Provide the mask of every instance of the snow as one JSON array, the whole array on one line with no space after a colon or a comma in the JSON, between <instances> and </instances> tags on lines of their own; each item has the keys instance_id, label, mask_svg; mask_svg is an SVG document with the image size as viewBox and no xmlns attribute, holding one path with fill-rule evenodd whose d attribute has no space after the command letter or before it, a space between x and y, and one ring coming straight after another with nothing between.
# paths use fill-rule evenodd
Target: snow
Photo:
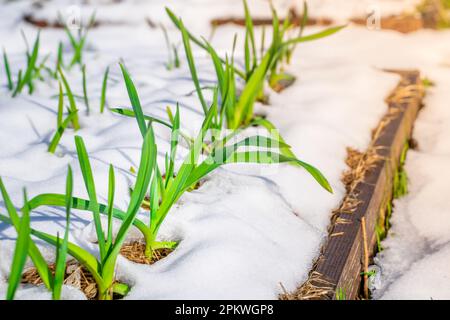
<instances>
[{"instance_id":1,"label":"snow","mask_svg":"<svg viewBox=\"0 0 450 320\"><path fill-rule=\"evenodd\" d=\"M389 67L437 67L442 57L435 48L447 49L435 33L423 31L409 37L392 32L375 32L359 27L350 26L336 36L299 46L289 70L299 78L295 85L281 94L270 93L271 106L258 106L277 126L298 157L320 168L332 185L335 194L326 193L303 171L287 165L271 167L231 165L215 171L200 189L184 195L169 214L160 231L160 239L181 240L179 247L168 257L151 266L135 264L120 256L117 266L117 279L131 284L132 290L125 299L275 299L281 291L280 283L290 291L305 280L325 238L331 212L338 206L346 191L340 179L344 170L347 145L364 151L370 140L370 131L386 110L384 99L400 78L379 69ZM88 50L84 58L87 64L89 92L92 112L89 116L81 112L81 130L76 133L84 138L90 156L100 201L106 203L108 164L112 163L116 169L116 206L124 210L129 200L127 188L135 179L128 169L138 165L141 139L135 120L108 113L97 113L104 68L112 66L107 98L110 107L130 106L117 62L123 58L137 86L144 112L165 118L164 107L180 102L182 128L191 134L199 128L202 118L201 108L195 95L189 95L194 89L184 58L180 70L165 70L166 52L162 31L148 27L143 18L169 24L163 8L165 4L180 14L190 29L207 37L211 33L207 17L242 12L240 1L219 2L205 1L123 1L118 5L96 4L98 19L121 22L96 28L88 36ZM12 100L3 84L0 100L0 173L15 204L21 206L22 187L26 186L30 197L43 193L64 191L67 164L72 165L75 180L74 195L86 198L73 141L74 132L65 132L55 157L45 151L55 127L57 101L52 97L57 91L57 82L40 83L32 97L24 94ZM22 13L30 9L26 2L2 4L0 44L7 49L14 75L25 60L20 29L32 40L36 32L34 28L19 21ZM70 240L96 253L90 213L75 211L72 218ZM54 208L40 208L32 212L32 227L53 234L64 230L64 212ZM16 235L11 227L0 224L0 276L8 276ZM234 25L217 29L212 41L221 53L229 52L235 32L242 35L242 30ZM42 52L55 54L58 41L63 39L65 48L70 47L62 30L46 29L41 34ZM214 82L213 67L203 51L194 49L202 84ZM73 1L51 1L43 9L36 11L38 16L54 18ZM51 298L42 288L20 288L19 297ZM76 67L67 77L75 93L81 93L81 74ZM164 128L155 127L161 153L168 148L169 133ZM254 16L267 13L267 1L250 1ZM54 261L53 248L40 244L48 261ZM169 30L171 40L179 42L179 35L172 26ZM82 6L83 17L87 18L95 6ZM68 293L66 298L80 298L80 294ZM0 282L0 293L5 290L5 282ZM139 237L135 229L129 239ZM314 1L326 7L326 1ZM379 48L393 48L389 52ZM193 6L199 9L191 14ZM320 29L311 27L308 32Z\"/></svg>"}]
</instances>

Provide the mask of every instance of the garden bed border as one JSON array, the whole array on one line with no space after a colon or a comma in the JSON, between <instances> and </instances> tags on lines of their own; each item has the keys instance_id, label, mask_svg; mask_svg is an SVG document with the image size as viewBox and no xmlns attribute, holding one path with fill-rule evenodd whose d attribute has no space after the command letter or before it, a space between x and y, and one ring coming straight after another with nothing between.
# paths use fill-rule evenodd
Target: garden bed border
<instances>
[{"instance_id":1,"label":"garden bed border","mask_svg":"<svg viewBox=\"0 0 450 320\"><path fill-rule=\"evenodd\" d=\"M401 79L397 87L386 101L388 105L388 110L373 134L372 142L365 155L375 152L376 159L372 162L364 173L363 178L355 183L353 188L347 193L339 210L335 211L329 230L329 235L319 257L316 261L307 281L293 294L285 294L281 299L357 299L361 297L361 290L363 283L362 273L365 266L365 261L376 253L377 243L376 227L379 222L384 220L388 214L387 209L392 200L394 180L405 145L411 138L414 122L422 105L423 89L419 71L384 70L399 74ZM363 238L362 221L365 222L366 238ZM368 249L366 253L364 247L365 241Z\"/></svg>"}]
</instances>

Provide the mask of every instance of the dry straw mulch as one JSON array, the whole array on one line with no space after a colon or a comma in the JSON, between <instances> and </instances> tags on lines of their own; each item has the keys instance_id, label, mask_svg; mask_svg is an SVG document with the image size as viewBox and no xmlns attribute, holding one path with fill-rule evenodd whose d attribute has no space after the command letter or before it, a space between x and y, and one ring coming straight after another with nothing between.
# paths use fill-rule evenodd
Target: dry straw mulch
<instances>
[{"instance_id":1,"label":"dry straw mulch","mask_svg":"<svg viewBox=\"0 0 450 320\"><path fill-rule=\"evenodd\" d=\"M79 289L85 294L88 299L95 299L97 296L97 286L90 272L74 260L68 260L67 265L64 283L65 285L69 285ZM42 285L43 282L35 267L26 270L22 277L22 284ZM48 266L53 273L55 269L55 266L56 265L52 264Z\"/></svg>"},{"instance_id":2,"label":"dry straw mulch","mask_svg":"<svg viewBox=\"0 0 450 320\"><path fill-rule=\"evenodd\" d=\"M92 274L75 260L68 260L67 265L64 283L66 285L72 286L79 289L86 295L87 299L92 300L96 299L98 294L97 286ZM174 249L161 249L155 250L151 259L148 259L145 255L145 245L141 242L134 242L124 245L121 249L121 255L131 261L137 263L150 265L168 256ZM22 283L38 286L44 284L36 268L33 267L26 269L22 276ZM49 267L53 273L55 270L55 264L50 264Z\"/></svg>"},{"instance_id":3,"label":"dry straw mulch","mask_svg":"<svg viewBox=\"0 0 450 320\"><path fill-rule=\"evenodd\" d=\"M145 264L150 265L168 256L175 249L158 249L154 251L151 260L145 254L145 244L141 242L136 241L126 245L122 246L120 252L122 256L133 262L141 264Z\"/></svg>"}]
</instances>

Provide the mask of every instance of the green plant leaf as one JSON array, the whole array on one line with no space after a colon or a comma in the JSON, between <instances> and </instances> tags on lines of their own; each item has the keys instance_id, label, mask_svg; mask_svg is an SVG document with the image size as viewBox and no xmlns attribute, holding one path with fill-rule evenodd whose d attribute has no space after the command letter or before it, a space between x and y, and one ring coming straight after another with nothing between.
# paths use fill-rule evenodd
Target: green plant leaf
<instances>
[{"instance_id":1,"label":"green plant leaf","mask_svg":"<svg viewBox=\"0 0 450 320\"><path fill-rule=\"evenodd\" d=\"M93 216L94 220L95 228L98 240L99 247L101 260L102 262L106 258L106 254L105 237L102 228L99 211L99 206L97 201L96 190L91 167L90 163L86 149L83 139L79 136L75 136L75 141L78 157L79 162L83 177L86 189L90 199Z\"/></svg>"},{"instance_id":2,"label":"green plant leaf","mask_svg":"<svg viewBox=\"0 0 450 320\"><path fill-rule=\"evenodd\" d=\"M76 113L70 113L57 129L50 143L48 148L48 152L53 153L55 153L56 149L63 134L69 123L73 121L74 117L76 117Z\"/></svg>"},{"instance_id":3,"label":"green plant leaf","mask_svg":"<svg viewBox=\"0 0 450 320\"><path fill-rule=\"evenodd\" d=\"M68 248L69 227L70 219L72 198L73 188L73 176L71 167L69 165L67 174L66 185L66 225L64 237L61 245L57 245L57 253L55 263L55 271L53 284L52 297L53 300L59 300L61 296L62 287L63 285L66 267L66 260Z\"/></svg>"},{"instance_id":4,"label":"green plant leaf","mask_svg":"<svg viewBox=\"0 0 450 320\"><path fill-rule=\"evenodd\" d=\"M126 216L116 236L116 239L107 260L105 262L104 271L111 274L113 272L116 258L125 239L129 229L133 223L148 190L150 182L150 180L156 164L156 157L157 153L154 134L151 124L149 124L147 131L145 135L142 147L141 158L137 175L136 182L131 195L130 203L127 210Z\"/></svg>"},{"instance_id":5,"label":"green plant leaf","mask_svg":"<svg viewBox=\"0 0 450 320\"><path fill-rule=\"evenodd\" d=\"M101 92L100 111L102 113L104 112L104 108L106 103L106 95L107 85L109 73L109 65L106 69L103 79Z\"/></svg>"},{"instance_id":6,"label":"green plant leaf","mask_svg":"<svg viewBox=\"0 0 450 320\"><path fill-rule=\"evenodd\" d=\"M34 264L45 286L49 289L51 289L51 279L52 275L46 261L35 244L31 241L28 248L28 253ZM0 188L5 206L9 216L9 218L2 215L0 215L1 220L15 227L16 232L19 232L20 226L20 219L18 214L9 196L1 178L0 179ZM30 210L31 212L31 208L25 208L25 205L22 211Z\"/></svg>"},{"instance_id":7,"label":"green plant leaf","mask_svg":"<svg viewBox=\"0 0 450 320\"><path fill-rule=\"evenodd\" d=\"M298 37L291 39L288 40L282 43L281 47L283 47L298 43L312 41L316 40L333 35L346 27L346 25L341 25L343 26L330 27L325 30L305 36Z\"/></svg>"},{"instance_id":8,"label":"green plant leaf","mask_svg":"<svg viewBox=\"0 0 450 320\"><path fill-rule=\"evenodd\" d=\"M39 49L40 36L40 32L39 31L35 41L32 52L28 60L28 64L24 75L20 82L18 82L18 85L16 90L14 94L12 95L14 96L22 91L23 88L27 83L30 87L30 92L31 90L31 84L33 73L35 69L36 62L38 57Z\"/></svg>"},{"instance_id":9,"label":"green plant leaf","mask_svg":"<svg viewBox=\"0 0 450 320\"><path fill-rule=\"evenodd\" d=\"M90 109L88 96L87 87L86 70L86 66L85 63L82 67L82 81L83 93L84 101L87 111L88 115L90 111Z\"/></svg>"},{"instance_id":10,"label":"green plant leaf","mask_svg":"<svg viewBox=\"0 0 450 320\"><path fill-rule=\"evenodd\" d=\"M108 249L109 251L109 247L112 245L113 237L112 230L113 208L114 199L115 191L115 178L114 169L112 165L110 165L109 168L109 174L108 201L108 217L107 238L107 243Z\"/></svg>"},{"instance_id":11,"label":"green plant leaf","mask_svg":"<svg viewBox=\"0 0 450 320\"><path fill-rule=\"evenodd\" d=\"M57 194L40 194L31 199L29 203L31 209L35 209L41 206L59 206L61 207L65 205L65 195ZM93 208L89 200L87 200L75 197L72 197L72 208L75 209L87 211L92 211ZM144 223L137 219L132 222L143 234L147 233L148 228ZM126 213L116 208L112 208L112 213L113 217L122 220L126 218ZM99 209L100 213L104 215L108 215L109 207L104 204L99 204Z\"/></svg>"},{"instance_id":12,"label":"green plant leaf","mask_svg":"<svg viewBox=\"0 0 450 320\"><path fill-rule=\"evenodd\" d=\"M5 49L3 47L3 59L4 63L5 71L7 77L8 89L11 90L13 89L13 84L11 75L9 62L8 59Z\"/></svg>"},{"instance_id":13,"label":"green plant leaf","mask_svg":"<svg viewBox=\"0 0 450 320\"><path fill-rule=\"evenodd\" d=\"M143 137L145 137L147 129L139 97L135 86L126 68L123 64L119 64L122 71L129 97L131 103L134 111L135 117L138 123L139 128Z\"/></svg>"},{"instance_id":14,"label":"green plant leaf","mask_svg":"<svg viewBox=\"0 0 450 320\"><path fill-rule=\"evenodd\" d=\"M58 70L65 89L67 96L69 100L69 105L71 113L75 114L76 115L78 110L76 106L75 99L71 89L63 73L61 68L58 69ZM73 116L75 117L72 120L72 125L73 123L74 130L78 130L80 128L78 118L78 116Z\"/></svg>"},{"instance_id":15,"label":"green plant leaf","mask_svg":"<svg viewBox=\"0 0 450 320\"><path fill-rule=\"evenodd\" d=\"M21 281L22 276L22 272L26 262L28 249L29 249L30 237L30 218L28 210L24 210L22 218L20 220L20 225L18 229L18 237L17 239L10 273L6 299L9 300L13 300L17 289ZM26 195L25 197L25 203L26 201Z\"/></svg>"},{"instance_id":16,"label":"green plant leaf","mask_svg":"<svg viewBox=\"0 0 450 320\"><path fill-rule=\"evenodd\" d=\"M197 73L194 59L192 54L192 50L190 44L190 39L188 33L181 20L180 21L180 28L182 35L183 42L186 56L191 74L192 80L194 83L195 88L203 109L204 114L207 115L208 107L204 98L201 88Z\"/></svg>"}]
</instances>

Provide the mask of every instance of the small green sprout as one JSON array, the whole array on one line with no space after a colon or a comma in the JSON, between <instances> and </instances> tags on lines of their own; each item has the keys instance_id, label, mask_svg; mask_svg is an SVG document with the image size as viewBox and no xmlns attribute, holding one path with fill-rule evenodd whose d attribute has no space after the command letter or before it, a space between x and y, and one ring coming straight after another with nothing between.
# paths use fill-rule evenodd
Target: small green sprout
<instances>
[{"instance_id":1,"label":"small green sprout","mask_svg":"<svg viewBox=\"0 0 450 320\"><path fill-rule=\"evenodd\" d=\"M72 67L76 64L82 66L83 62L83 51L85 46L88 33L91 27L95 26L95 17L96 13L94 11L90 18L88 25L84 28L78 29L77 38L67 26L65 26L65 31L69 39L71 45L74 52L72 59L68 67Z\"/></svg>"},{"instance_id":2,"label":"small green sprout","mask_svg":"<svg viewBox=\"0 0 450 320\"><path fill-rule=\"evenodd\" d=\"M306 4L302 22L299 27L299 31L297 37L287 38L286 36L289 30L295 27L288 17L281 25L275 8L271 7L273 19L272 28L272 42L267 51L262 53L258 57L253 23L246 0L243 1L245 16L245 23L244 62L245 70L240 70L233 66L236 75L249 82L253 74L257 72L262 73L253 82L263 82L267 77L271 86L278 85L278 81L292 80L292 76L281 74L280 66L282 61L289 62L293 52L298 43L317 40L331 35L343 29L345 26L332 27L311 35L303 36L303 31L306 24L307 14L307 9ZM205 40L200 40L191 33L186 30L183 32L198 46L209 52L210 47ZM177 28L181 31L184 27L182 20L175 15L170 9L166 8L167 14ZM263 97L263 88L261 84L256 97ZM262 39L261 48L264 48L265 32L263 32ZM219 58L222 64L227 64L227 59Z\"/></svg>"},{"instance_id":3,"label":"small green sprout","mask_svg":"<svg viewBox=\"0 0 450 320\"><path fill-rule=\"evenodd\" d=\"M249 125L254 117L254 103L265 95L263 91L265 80L271 77L276 80L293 80L290 76L277 73L279 63L286 56L286 52L291 52L298 43L316 40L333 34L341 30L345 26L333 27L317 33L305 36L300 33L298 37L286 39L284 36L289 26L285 24L281 26L277 15L273 7L273 37L272 42L267 51L258 57L253 24L246 1L244 1L246 27L244 51L245 70L240 70L235 66L233 56L229 59L220 57L210 44L204 39L200 40L187 30L182 21L170 9L166 8L167 14L177 28L181 31L186 55L189 65L192 78L204 112L206 113L207 106L202 94L191 50L190 41L207 51L211 56L216 72L222 104L227 106L226 110L228 128L233 129ZM237 95L235 80L236 75L242 78L246 82L239 97ZM263 33L262 42L266 38ZM263 42L260 47L265 47Z\"/></svg>"},{"instance_id":4,"label":"small green sprout","mask_svg":"<svg viewBox=\"0 0 450 320\"><path fill-rule=\"evenodd\" d=\"M180 61L178 51L178 49L176 45L171 43L170 40L166 27L162 24L160 24L160 27L163 32L167 48L168 54L168 60L166 64L165 64L168 71L169 69L169 71L180 67Z\"/></svg>"},{"instance_id":5,"label":"small green sprout","mask_svg":"<svg viewBox=\"0 0 450 320\"><path fill-rule=\"evenodd\" d=\"M69 109L71 114L74 114L73 118L71 122L75 130L78 130L80 127L77 113L78 111L75 100L75 98L69 84L61 68L58 71L66 93L66 95L69 101Z\"/></svg>"},{"instance_id":6,"label":"small green sprout","mask_svg":"<svg viewBox=\"0 0 450 320\"><path fill-rule=\"evenodd\" d=\"M399 167L398 165L397 171L394 175L393 192L394 199L396 199L400 198L404 196L408 193L408 180L407 173L404 167L405 165L407 153L409 149L409 144L410 143L406 142L402 151L400 158Z\"/></svg>"},{"instance_id":7,"label":"small green sprout","mask_svg":"<svg viewBox=\"0 0 450 320\"><path fill-rule=\"evenodd\" d=\"M341 288L337 288L336 293L336 300L346 300L346 296L345 289L340 287Z\"/></svg>"},{"instance_id":8,"label":"small green sprout","mask_svg":"<svg viewBox=\"0 0 450 320\"><path fill-rule=\"evenodd\" d=\"M10 91L12 91L12 96L14 97L21 93L25 87L28 87L28 93L31 94L34 92L35 83L34 85L35 80L44 80L41 74L41 70L46 69L46 63L50 55L45 56L40 63L38 63L40 42L40 32L38 32L31 53L28 48L28 44L25 37L22 32L27 48L26 53L27 61L27 65L24 72L22 69L19 69L17 77L16 84L14 85L11 74L10 66L8 58L5 50L3 48L3 58L7 79L7 86Z\"/></svg>"},{"instance_id":9,"label":"small green sprout","mask_svg":"<svg viewBox=\"0 0 450 320\"><path fill-rule=\"evenodd\" d=\"M105 71L102 83L101 93L100 104L100 113L103 113L106 103L106 97L107 85L109 73L109 67L107 67Z\"/></svg>"},{"instance_id":10,"label":"small green sprout","mask_svg":"<svg viewBox=\"0 0 450 320\"><path fill-rule=\"evenodd\" d=\"M17 289L21 281L22 275L23 270L26 262L28 249L29 249L30 237L30 218L29 213L25 210L21 218L17 217L19 221L17 230L18 236L16 243L10 274L9 279L6 300L13 300Z\"/></svg>"},{"instance_id":11,"label":"small green sprout","mask_svg":"<svg viewBox=\"0 0 450 320\"><path fill-rule=\"evenodd\" d=\"M422 85L426 88L434 87L435 86L435 82L430 79L427 77L426 77L422 79Z\"/></svg>"},{"instance_id":12,"label":"small green sprout","mask_svg":"<svg viewBox=\"0 0 450 320\"><path fill-rule=\"evenodd\" d=\"M5 71L7 78L7 86L10 91L13 89L13 83L10 68L9 62L6 51L3 47L3 59L4 63Z\"/></svg>"},{"instance_id":13,"label":"small green sprout","mask_svg":"<svg viewBox=\"0 0 450 320\"><path fill-rule=\"evenodd\" d=\"M89 100L88 97L87 87L86 70L86 66L87 65L83 64L82 69L82 81L83 95L84 101L86 108L88 116L90 112Z\"/></svg>"}]
</instances>

